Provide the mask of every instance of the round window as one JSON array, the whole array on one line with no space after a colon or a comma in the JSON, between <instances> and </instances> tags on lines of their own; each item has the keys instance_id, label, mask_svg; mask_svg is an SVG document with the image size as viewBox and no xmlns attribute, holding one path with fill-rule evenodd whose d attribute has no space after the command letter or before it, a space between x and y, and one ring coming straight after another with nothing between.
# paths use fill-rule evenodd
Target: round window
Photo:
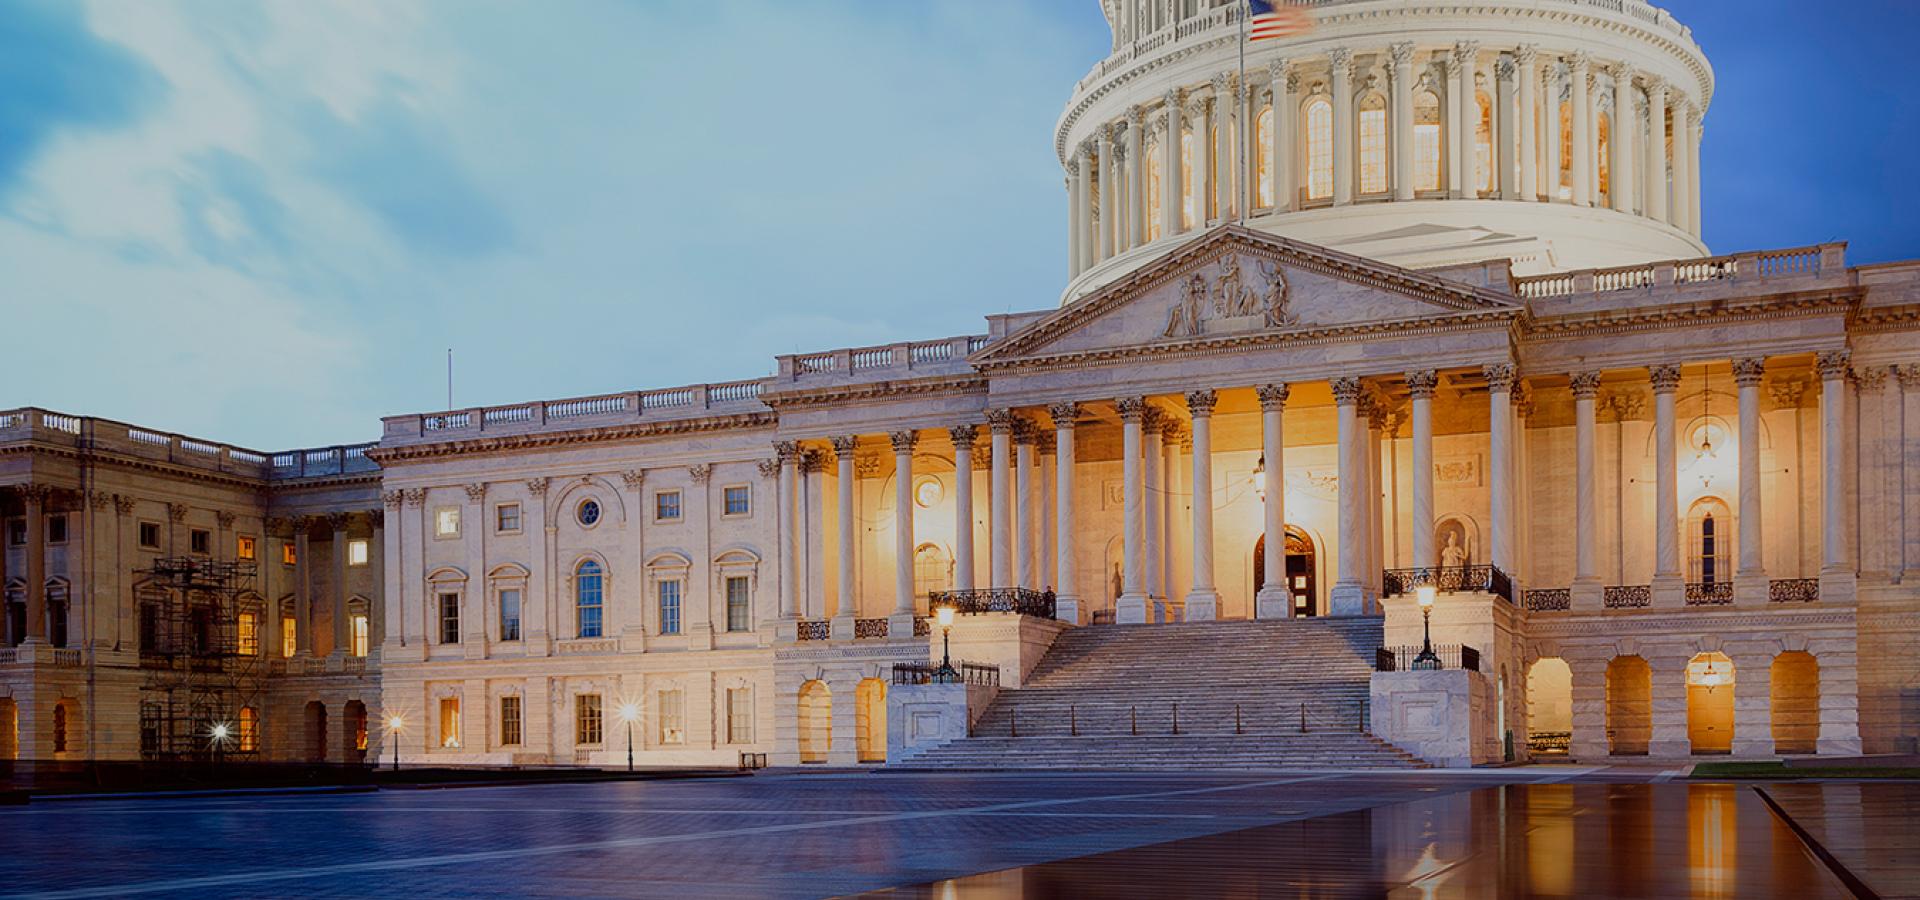
<instances>
[{"instance_id":1,"label":"round window","mask_svg":"<svg viewBox=\"0 0 1920 900\"><path fill-rule=\"evenodd\" d=\"M601 508L596 500L589 499L579 504L577 516L581 525L590 527L597 523L601 515Z\"/></svg>"},{"instance_id":2,"label":"round window","mask_svg":"<svg viewBox=\"0 0 1920 900\"><path fill-rule=\"evenodd\" d=\"M941 483L937 478L925 477L916 484L914 494L916 504L922 508L931 508L939 504L945 494Z\"/></svg>"}]
</instances>

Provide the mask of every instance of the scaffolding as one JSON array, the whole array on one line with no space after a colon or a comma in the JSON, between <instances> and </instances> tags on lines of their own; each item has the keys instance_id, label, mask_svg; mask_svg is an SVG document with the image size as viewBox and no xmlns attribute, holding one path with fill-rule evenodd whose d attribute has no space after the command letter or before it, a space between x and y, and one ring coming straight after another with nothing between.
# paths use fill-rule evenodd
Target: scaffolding
<instances>
[{"instance_id":1,"label":"scaffolding","mask_svg":"<svg viewBox=\"0 0 1920 900\"><path fill-rule=\"evenodd\" d=\"M253 561L217 560L201 557L170 557L155 560L150 568L137 570L136 600L140 618L140 661L146 675L140 694L140 741L143 760L180 760L227 756L256 757L262 748L263 610L242 608L243 598L253 595L256 567Z\"/></svg>"}]
</instances>

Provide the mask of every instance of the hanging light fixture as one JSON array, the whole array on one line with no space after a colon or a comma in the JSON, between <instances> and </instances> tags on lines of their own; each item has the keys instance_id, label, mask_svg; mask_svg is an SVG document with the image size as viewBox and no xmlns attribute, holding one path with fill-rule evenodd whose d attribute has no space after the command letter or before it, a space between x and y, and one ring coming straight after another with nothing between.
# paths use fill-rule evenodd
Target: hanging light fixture
<instances>
[{"instance_id":1,"label":"hanging light fixture","mask_svg":"<svg viewBox=\"0 0 1920 900\"><path fill-rule=\"evenodd\" d=\"M1717 452L1712 443L1713 421L1711 410L1711 390L1710 382L1703 390L1703 422L1700 432L1700 443L1693 462L1704 489L1710 489L1714 476L1714 463L1717 459ZM1703 381L1707 375L1703 364Z\"/></svg>"},{"instance_id":2,"label":"hanging light fixture","mask_svg":"<svg viewBox=\"0 0 1920 900\"><path fill-rule=\"evenodd\" d=\"M1710 691L1724 683L1724 676L1716 670L1714 661L1710 656L1707 660L1706 669L1700 674L1699 683Z\"/></svg>"}]
</instances>

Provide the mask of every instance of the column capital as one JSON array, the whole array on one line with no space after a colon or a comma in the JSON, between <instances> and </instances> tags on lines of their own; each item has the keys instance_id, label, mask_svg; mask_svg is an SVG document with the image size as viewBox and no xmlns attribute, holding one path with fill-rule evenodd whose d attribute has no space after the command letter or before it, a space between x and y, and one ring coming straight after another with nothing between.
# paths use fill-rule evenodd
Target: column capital
<instances>
[{"instance_id":1,"label":"column capital","mask_svg":"<svg viewBox=\"0 0 1920 900\"><path fill-rule=\"evenodd\" d=\"M854 435L841 435L830 438L830 443L838 459L851 459L855 453L858 445L858 437ZM971 425L966 427L971 429Z\"/></svg>"},{"instance_id":2,"label":"column capital","mask_svg":"<svg viewBox=\"0 0 1920 900\"><path fill-rule=\"evenodd\" d=\"M1464 68L1473 65L1480 48L1480 43L1476 41L1464 40L1455 42L1452 52L1451 58L1455 66Z\"/></svg>"},{"instance_id":3,"label":"column capital","mask_svg":"<svg viewBox=\"0 0 1920 900\"><path fill-rule=\"evenodd\" d=\"M1758 386L1762 383L1765 373L1765 359L1761 357L1753 357L1733 360L1732 367L1736 384L1741 387Z\"/></svg>"},{"instance_id":4,"label":"column capital","mask_svg":"<svg viewBox=\"0 0 1920 900\"><path fill-rule=\"evenodd\" d=\"M1407 67L1411 65L1415 50L1415 44L1409 41L1392 43L1389 47L1389 55L1392 66L1396 68Z\"/></svg>"},{"instance_id":5,"label":"column capital","mask_svg":"<svg viewBox=\"0 0 1920 900\"><path fill-rule=\"evenodd\" d=\"M977 441L978 429L975 424L964 424L949 427L948 431L949 437L956 450L966 450L971 451Z\"/></svg>"},{"instance_id":6,"label":"column capital","mask_svg":"<svg viewBox=\"0 0 1920 900\"><path fill-rule=\"evenodd\" d=\"M995 434L1008 434L1012 432L1017 420L1012 410L1008 409L992 409L985 412L990 431Z\"/></svg>"},{"instance_id":7,"label":"column capital","mask_svg":"<svg viewBox=\"0 0 1920 900\"><path fill-rule=\"evenodd\" d=\"M1359 403L1365 392L1363 382L1357 377L1346 376L1332 379L1330 383L1337 406L1353 406Z\"/></svg>"},{"instance_id":8,"label":"column capital","mask_svg":"<svg viewBox=\"0 0 1920 900\"><path fill-rule=\"evenodd\" d=\"M1291 72L1291 62L1285 58L1276 58L1270 61L1268 69L1270 83L1274 90L1289 89L1288 82Z\"/></svg>"},{"instance_id":9,"label":"column capital","mask_svg":"<svg viewBox=\"0 0 1920 900\"><path fill-rule=\"evenodd\" d=\"M687 466L687 470L691 480L698 484L706 484L711 477L713 465L708 463L700 463Z\"/></svg>"},{"instance_id":10,"label":"column capital","mask_svg":"<svg viewBox=\"0 0 1920 900\"><path fill-rule=\"evenodd\" d=\"M1283 411L1290 395L1290 386L1285 383L1276 383L1257 386L1255 390L1263 411Z\"/></svg>"},{"instance_id":11,"label":"column capital","mask_svg":"<svg viewBox=\"0 0 1920 900\"><path fill-rule=\"evenodd\" d=\"M188 505L181 503L168 503L167 508L169 519L176 523L184 521L190 509ZM42 492L38 499L44 501L46 488L41 488Z\"/></svg>"},{"instance_id":12,"label":"column capital","mask_svg":"<svg viewBox=\"0 0 1920 900\"><path fill-rule=\"evenodd\" d=\"M1536 409L1535 396L1529 384L1523 380L1517 380L1513 386L1512 397L1512 407L1516 415L1523 420L1531 419Z\"/></svg>"},{"instance_id":13,"label":"column capital","mask_svg":"<svg viewBox=\"0 0 1920 900\"><path fill-rule=\"evenodd\" d=\"M797 462L799 455L799 444L794 441L778 441L773 444L778 460L783 464Z\"/></svg>"},{"instance_id":14,"label":"column capital","mask_svg":"<svg viewBox=\"0 0 1920 900\"><path fill-rule=\"evenodd\" d=\"M1066 401L1052 404L1047 408L1056 429L1071 429L1075 427L1080 410L1078 402Z\"/></svg>"},{"instance_id":15,"label":"column capital","mask_svg":"<svg viewBox=\"0 0 1920 900\"><path fill-rule=\"evenodd\" d=\"M1882 366L1868 366L1854 369L1854 375L1859 391L1866 393L1880 393L1885 387L1889 373L1889 368Z\"/></svg>"},{"instance_id":16,"label":"column capital","mask_svg":"<svg viewBox=\"0 0 1920 900\"><path fill-rule=\"evenodd\" d=\"M1850 364L1851 356L1850 350L1846 349L1820 351L1816 357L1816 368L1823 380L1833 380L1842 378L1846 375Z\"/></svg>"},{"instance_id":17,"label":"column capital","mask_svg":"<svg viewBox=\"0 0 1920 900\"><path fill-rule=\"evenodd\" d=\"M530 494L535 497L544 497L547 492L550 483L550 479L546 477L539 477L527 480L526 485ZM418 502L413 502L409 496L410 505L418 506Z\"/></svg>"},{"instance_id":18,"label":"column capital","mask_svg":"<svg viewBox=\"0 0 1920 900\"><path fill-rule=\"evenodd\" d=\"M1139 130L1144 124L1146 113L1145 109L1142 105L1136 104L1131 106L1126 110L1125 117L1131 134L1140 134Z\"/></svg>"},{"instance_id":19,"label":"column capital","mask_svg":"<svg viewBox=\"0 0 1920 900\"><path fill-rule=\"evenodd\" d=\"M1618 83L1630 86L1638 69L1630 62L1622 61L1615 63L1609 67L1610 73Z\"/></svg>"},{"instance_id":20,"label":"column capital","mask_svg":"<svg viewBox=\"0 0 1920 900\"><path fill-rule=\"evenodd\" d=\"M1170 111L1176 112L1180 110L1183 98L1183 92L1178 88L1170 88L1163 96L1162 101L1164 106Z\"/></svg>"},{"instance_id":21,"label":"column capital","mask_svg":"<svg viewBox=\"0 0 1920 900\"><path fill-rule=\"evenodd\" d=\"M1908 365L1894 367L1896 375L1902 388L1909 391L1920 390L1920 364L1910 364Z\"/></svg>"},{"instance_id":22,"label":"column capital","mask_svg":"<svg viewBox=\"0 0 1920 900\"><path fill-rule=\"evenodd\" d=\"M1515 384L1516 371L1514 366L1509 363L1498 363L1483 366L1483 376L1487 380L1490 392L1510 392Z\"/></svg>"},{"instance_id":23,"label":"column capital","mask_svg":"<svg viewBox=\"0 0 1920 900\"><path fill-rule=\"evenodd\" d=\"M1078 177L1080 170L1080 155L1076 153L1068 158L1065 164L1065 171L1069 177Z\"/></svg>"},{"instance_id":24,"label":"column capital","mask_svg":"<svg viewBox=\"0 0 1920 900\"><path fill-rule=\"evenodd\" d=\"M1149 434L1155 434L1162 433L1167 423L1167 416L1160 408L1150 404L1145 407L1141 420L1144 431Z\"/></svg>"},{"instance_id":25,"label":"column capital","mask_svg":"<svg viewBox=\"0 0 1920 900\"><path fill-rule=\"evenodd\" d=\"M1519 67L1511 57L1502 56L1496 60L1495 69L1496 78L1503 83L1512 83L1516 81Z\"/></svg>"},{"instance_id":26,"label":"column capital","mask_svg":"<svg viewBox=\"0 0 1920 900\"><path fill-rule=\"evenodd\" d=\"M1336 74L1350 67L1352 63L1353 54L1351 49L1346 47L1335 47L1328 52L1329 63Z\"/></svg>"},{"instance_id":27,"label":"column capital","mask_svg":"<svg viewBox=\"0 0 1920 900\"><path fill-rule=\"evenodd\" d=\"M799 466L801 473L806 474L818 473L824 471L826 455L823 451L815 449L804 449L801 453Z\"/></svg>"},{"instance_id":28,"label":"column capital","mask_svg":"<svg viewBox=\"0 0 1920 900\"><path fill-rule=\"evenodd\" d=\"M624 485L630 490L640 490L645 484L645 471L638 469L631 469L623 472L622 477Z\"/></svg>"},{"instance_id":29,"label":"column capital","mask_svg":"<svg viewBox=\"0 0 1920 900\"><path fill-rule=\"evenodd\" d=\"M1592 62L1591 55L1585 50L1580 50L1566 57L1567 63L1572 70L1577 73L1589 70Z\"/></svg>"},{"instance_id":30,"label":"column capital","mask_svg":"<svg viewBox=\"0 0 1920 900\"><path fill-rule=\"evenodd\" d=\"M351 523L351 514L344 512L330 512L325 517L330 530L337 533L343 533L347 531Z\"/></svg>"},{"instance_id":31,"label":"column capital","mask_svg":"<svg viewBox=\"0 0 1920 900\"><path fill-rule=\"evenodd\" d=\"M1413 399L1432 399L1436 392L1438 381L1437 373L1434 369L1407 373L1404 378L1410 394Z\"/></svg>"},{"instance_id":32,"label":"column capital","mask_svg":"<svg viewBox=\"0 0 1920 900\"><path fill-rule=\"evenodd\" d=\"M133 496L121 494L113 494L113 502L116 513L120 515L131 515L135 510L137 501ZM388 492L383 497L390 496L387 502L390 507L398 508L401 501L401 491L395 491Z\"/></svg>"},{"instance_id":33,"label":"column capital","mask_svg":"<svg viewBox=\"0 0 1920 900\"><path fill-rule=\"evenodd\" d=\"M1596 371L1574 373L1570 377L1570 386L1573 396L1577 399L1592 399L1597 396L1601 381L1601 373Z\"/></svg>"},{"instance_id":34,"label":"column capital","mask_svg":"<svg viewBox=\"0 0 1920 900\"><path fill-rule=\"evenodd\" d=\"M1143 418L1148 407L1144 397L1131 397L1121 398L1116 401L1116 408L1123 422L1140 423Z\"/></svg>"},{"instance_id":35,"label":"column capital","mask_svg":"<svg viewBox=\"0 0 1920 900\"><path fill-rule=\"evenodd\" d=\"M1807 382L1798 378L1786 379L1776 377L1768 382L1769 393L1776 406L1788 409L1799 408L1804 398Z\"/></svg>"},{"instance_id":36,"label":"column capital","mask_svg":"<svg viewBox=\"0 0 1920 900\"><path fill-rule=\"evenodd\" d=\"M763 479L772 479L778 476L781 466L780 460L776 458L768 458L757 461L757 470Z\"/></svg>"},{"instance_id":37,"label":"column capital","mask_svg":"<svg viewBox=\"0 0 1920 900\"><path fill-rule=\"evenodd\" d=\"M890 432L889 437L892 448L896 454L911 454L915 448L919 436L917 430L902 430Z\"/></svg>"},{"instance_id":38,"label":"column capital","mask_svg":"<svg viewBox=\"0 0 1920 900\"><path fill-rule=\"evenodd\" d=\"M1012 435L1014 444L1032 444L1036 442L1038 431L1031 420L1025 417L1019 417L1015 419Z\"/></svg>"},{"instance_id":39,"label":"column capital","mask_svg":"<svg viewBox=\"0 0 1920 900\"><path fill-rule=\"evenodd\" d=\"M216 519L220 528L224 530L230 530L234 525L238 515L229 510L220 510L216 512ZM346 515L343 513L337 513L336 515Z\"/></svg>"},{"instance_id":40,"label":"column capital","mask_svg":"<svg viewBox=\"0 0 1920 900\"><path fill-rule=\"evenodd\" d=\"M484 500L487 492L487 485L483 482L464 484L463 489L470 503L479 503Z\"/></svg>"},{"instance_id":41,"label":"column capital","mask_svg":"<svg viewBox=\"0 0 1920 900\"><path fill-rule=\"evenodd\" d=\"M1513 58L1518 65L1531 69L1538 61L1538 45L1524 44L1515 48L1512 54Z\"/></svg>"},{"instance_id":42,"label":"column capital","mask_svg":"<svg viewBox=\"0 0 1920 900\"><path fill-rule=\"evenodd\" d=\"M1680 366L1676 364L1660 364L1649 367L1650 380L1654 394L1670 394L1676 392L1680 384L1682 375Z\"/></svg>"},{"instance_id":43,"label":"column capital","mask_svg":"<svg viewBox=\"0 0 1920 900\"><path fill-rule=\"evenodd\" d=\"M1653 74L1647 74L1642 79L1644 88L1650 99L1657 98L1663 103L1668 89L1667 83L1663 77Z\"/></svg>"},{"instance_id":44,"label":"column capital","mask_svg":"<svg viewBox=\"0 0 1920 900\"><path fill-rule=\"evenodd\" d=\"M1210 389L1190 391L1185 394L1185 401L1190 414L1195 418L1201 418L1210 417L1217 403L1217 392Z\"/></svg>"}]
</instances>

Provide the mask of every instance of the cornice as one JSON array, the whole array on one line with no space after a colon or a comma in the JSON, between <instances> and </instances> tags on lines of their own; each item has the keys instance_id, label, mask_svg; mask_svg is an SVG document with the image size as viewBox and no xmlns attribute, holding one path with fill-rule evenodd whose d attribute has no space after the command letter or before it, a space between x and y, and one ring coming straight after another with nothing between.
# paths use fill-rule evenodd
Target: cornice
<instances>
[{"instance_id":1,"label":"cornice","mask_svg":"<svg viewBox=\"0 0 1920 900\"><path fill-rule=\"evenodd\" d=\"M1707 300L1648 307L1637 307L1561 316L1532 316L1523 325L1522 337L1529 342L1547 342L1595 336L1660 330L1676 326L1708 321L1719 323L1808 317L1851 308L1865 294L1858 288L1837 289L1780 294L1749 300Z\"/></svg>"},{"instance_id":2,"label":"cornice","mask_svg":"<svg viewBox=\"0 0 1920 900\"><path fill-rule=\"evenodd\" d=\"M1920 330L1920 304L1905 304L1893 306L1862 307L1857 310L1850 324L1850 331L1858 333L1872 333Z\"/></svg>"},{"instance_id":3,"label":"cornice","mask_svg":"<svg viewBox=\"0 0 1920 900\"><path fill-rule=\"evenodd\" d=\"M613 426L546 433L538 433L375 448L368 451L368 458L383 466L396 462L411 462L444 457L485 455L586 444L613 442L661 436L707 433L732 430L771 427L777 424L777 416L769 411Z\"/></svg>"},{"instance_id":4,"label":"cornice","mask_svg":"<svg viewBox=\"0 0 1920 900\"><path fill-rule=\"evenodd\" d=\"M117 468L161 475L177 479L256 491L271 489L274 483L267 479L228 472L213 471L171 464L167 462L80 449L76 447L55 445L27 441L0 445L0 456L11 456L41 454L87 464L112 466ZM379 472L367 473L370 482L377 482Z\"/></svg>"},{"instance_id":5,"label":"cornice","mask_svg":"<svg viewBox=\"0 0 1920 900\"><path fill-rule=\"evenodd\" d=\"M986 390L987 380L977 373L970 373L903 380L888 380L831 385L814 388L798 388L763 394L760 400L772 408L816 406L840 402L950 393L955 394Z\"/></svg>"}]
</instances>

